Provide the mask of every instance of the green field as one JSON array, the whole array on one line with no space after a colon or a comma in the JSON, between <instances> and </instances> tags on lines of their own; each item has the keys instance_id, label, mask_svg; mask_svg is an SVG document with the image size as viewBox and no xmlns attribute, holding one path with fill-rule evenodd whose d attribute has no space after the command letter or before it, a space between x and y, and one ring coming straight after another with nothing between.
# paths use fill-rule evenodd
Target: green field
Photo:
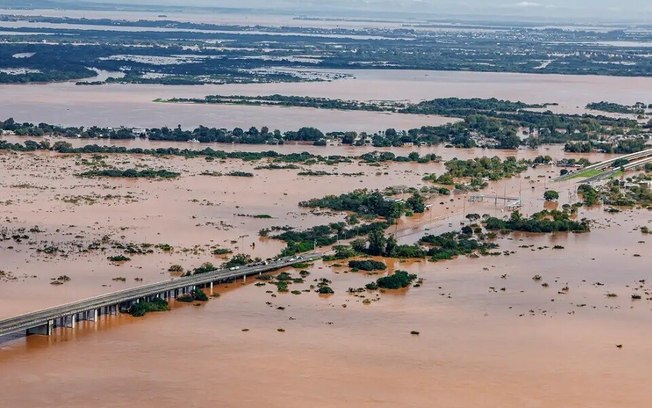
<instances>
[{"instance_id":1,"label":"green field","mask_svg":"<svg viewBox=\"0 0 652 408\"><path fill-rule=\"evenodd\" d=\"M589 178L597 176L603 173L606 170L596 169L590 169L592 170L580 171L576 173L571 176L572 179L577 178Z\"/></svg>"}]
</instances>

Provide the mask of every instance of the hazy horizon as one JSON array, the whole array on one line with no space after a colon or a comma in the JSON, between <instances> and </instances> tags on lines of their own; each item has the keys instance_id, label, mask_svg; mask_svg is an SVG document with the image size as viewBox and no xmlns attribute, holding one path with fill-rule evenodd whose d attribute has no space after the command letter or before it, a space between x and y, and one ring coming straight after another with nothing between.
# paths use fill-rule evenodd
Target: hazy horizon
<instances>
[{"instance_id":1,"label":"hazy horizon","mask_svg":"<svg viewBox=\"0 0 652 408\"><path fill-rule=\"evenodd\" d=\"M428 18L457 16L463 17L513 18L544 20L576 21L584 23L588 21L604 22L629 20L646 22L652 15L652 3L647 0L542 0L520 1L501 0L490 2L479 0L344 0L332 0L327 3L317 0L223 0L218 4L210 0L146 0L136 1L118 0L114 1L102 0L56 0L48 2L78 6L98 4L134 7L164 6L257 9L273 10L280 12L293 12L320 15L329 14L333 15L374 16L397 14L403 16L413 14L423 14ZM14 3L16 7L27 7L41 3L37 0L32 2L14 1L8 0L0 3Z\"/></svg>"}]
</instances>

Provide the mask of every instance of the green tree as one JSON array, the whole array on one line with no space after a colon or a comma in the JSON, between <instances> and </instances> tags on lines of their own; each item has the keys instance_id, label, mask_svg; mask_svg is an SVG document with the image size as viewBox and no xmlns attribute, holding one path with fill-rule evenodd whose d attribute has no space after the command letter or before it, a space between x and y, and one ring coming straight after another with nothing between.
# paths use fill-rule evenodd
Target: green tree
<instances>
[{"instance_id":1,"label":"green tree","mask_svg":"<svg viewBox=\"0 0 652 408\"><path fill-rule=\"evenodd\" d=\"M425 210L426 206L422 195L418 193L414 193L411 197L407 199L406 204L407 208L412 210L413 212L418 213L423 213Z\"/></svg>"},{"instance_id":2,"label":"green tree","mask_svg":"<svg viewBox=\"0 0 652 408\"><path fill-rule=\"evenodd\" d=\"M297 136L298 140L309 141L315 141L321 139L325 137L323 133L319 130L315 128L309 127L303 127L297 131Z\"/></svg>"},{"instance_id":3,"label":"green tree","mask_svg":"<svg viewBox=\"0 0 652 408\"><path fill-rule=\"evenodd\" d=\"M398 244L396 239L394 235L391 235L391 236L387 238L385 248L384 255L387 256L392 256L392 254L396 248Z\"/></svg>"},{"instance_id":4,"label":"green tree","mask_svg":"<svg viewBox=\"0 0 652 408\"><path fill-rule=\"evenodd\" d=\"M248 264L254 262L250 255L246 254L235 254L229 261L224 264L224 267L230 268L231 267L239 266L243 266Z\"/></svg>"},{"instance_id":5,"label":"green tree","mask_svg":"<svg viewBox=\"0 0 652 408\"><path fill-rule=\"evenodd\" d=\"M477 221L481 218L479 214L475 213L469 213L471 214L467 214L466 217L469 221L473 222Z\"/></svg>"},{"instance_id":6,"label":"green tree","mask_svg":"<svg viewBox=\"0 0 652 408\"><path fill-rule=\"evenodd\" d=\"M378 229L374 229L369 235L369 247L367 252L371 255L379 256L384 254L386 247L386 239L382 230Z\"/></svg>"},{"instance_id":7,"label":"green tree","mask_svg":"<svg viewBox=\"0 0 652 408\"><path fill-rule=\"evenodd\" d=\"M365 240L361 239L357 239L350 242L351 247L357 252L365 252L366 250L367 244Z\"/></svg>"},{"instance_id":8,"label":"green tree","mask_svg":"<svg viewBox=\"0 0 652 408\"><path fill-rule=\"evenodd\" d=\"M554 201L559 199L559 194L557 191L553 190L549 190L544 193L544 199L547 201Z\"/></svg>"}]
</instances>

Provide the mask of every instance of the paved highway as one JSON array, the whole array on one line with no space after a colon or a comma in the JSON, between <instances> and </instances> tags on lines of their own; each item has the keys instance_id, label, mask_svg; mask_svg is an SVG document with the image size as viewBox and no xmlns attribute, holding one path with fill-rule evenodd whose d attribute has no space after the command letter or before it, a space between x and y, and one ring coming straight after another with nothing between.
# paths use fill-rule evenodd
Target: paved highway
<instances>
[{"instance_id":1,"label":"paved highway","mask_svg":"<svg viewBox=\"0 0 652 408\"><path fill-rule=\"evenodd\" d=\"M624 159L629 161L631 163L637 163L639 164L648 162L645 158L652 158L652 149L647 149L642 151L634 153L624 155L616 157L597 163L588 166L576 172L571 172L563 176L557 178L556 181L562 181L570 179L575 177L579 177L583 172L600 169L606 169L618 160Z\"/></svg>"},{"instance_id":2,"label":"paved highway","mask_svg":"<svg viewBox=\"0 0 652 408\"><path fill-rule=\"evenodd\" d=\"M643 166L648 163L652 162L652 156L631 162L620 167L604 172L600 174L587 179L583 180L583 184L584 183L590 184L601 180L609 177L621 171L621 168L626 171L626 170L635 169L636 167Z\"/></svg>"},{"instance_id":3,"label":"paved highway","mask_svg":"<svg viewBox=\"0 0 652 408\"><path fill-rule=\"evenodd\" d=\"M221 269L212 272L184 277L109 293L86 299L5 319L0 321L0 336L16 333L46 325L53 320L93 311L97 311L103 308L117 307L121 304L144 298L168 294L172 291L238 278L269 271L303 262L308 262L321 258L321 254L306 254L301 256L282 258L272 262L237 268Z\"/></svg>"}]
</instances>

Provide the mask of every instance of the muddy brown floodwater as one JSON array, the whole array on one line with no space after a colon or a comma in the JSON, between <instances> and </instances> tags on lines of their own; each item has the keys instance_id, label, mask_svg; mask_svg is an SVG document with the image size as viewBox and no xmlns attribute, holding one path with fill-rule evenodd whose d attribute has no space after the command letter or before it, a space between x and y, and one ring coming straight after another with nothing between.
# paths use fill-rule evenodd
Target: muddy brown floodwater
<instances>
[{"instance_id":1,"label":"muddy brown floodwater","mask_svg":"<svg viewBox=\"0 0 652 408\"><path fill-rule=\"evenodd\" d=\"M173 304L173 310L136 319L125 315L82 324L78 330L58 329L52 337L29 336L4 339L0 344L0 405L10 407L123 407L234 406L301 407L382 406L413 407L646 407L652 375L652 324L650 242L636 227L650 224L650 211L630 210L611 215L598 208L580 210L579 216L595 220L590 234L510 234L495 240L508 255L456 259L438 263L388 261L389 272L400 269L419 274L424 284L396 293L365 292L355 295L346 292L378 278L330 263L316 262L304 282L290 285L302 294L278 293L273 285L256 285L252 278L217 287L219 296L202 305ZM281 242L259 239L258 230L277 224L303 228L343 219L343 214L313 214L297 206L298 201L362 188L382 188L393 185L424 186L423 175L444 172L443 164L390 163L377 167L362 164L314 165L311 169L342 173L364 173L360 176L299 177L296 170L256 170L261 163L123 155L102 158L107 166L161 168L181 172L180 179L165 181L75 178L92 156L1 152L0 157L0 227L13 231L24 227L28 240L0 242L0 268L17 279L0 281L0 318L131 286L172 278L166 269L175 262L189 269L207 261L221 263L210 251L218 246L267 258L282 250ZM401 222L394 228L401 242L415 242L424 234L458 229L466 211L504 216L508 211L493 199L470 204L467 196L433 197L431 212ZM484 193L522 196L526 215L542 209L545 188L561 191L560 204L577 201L572 182L553 183L558 168L543 165L518 177L491 184ZM169 252L157 249L119 266L106 258L122 252L115 249L85 251L89 243L107 238L106 242L168 244L175 248ZM564 158L560 147L544 147L537 151L503 152L431 148L447 159L510 154L529 159L541 153ZM309 289L317 278L331 279L335 295L321 297ZM228 172L235 170L252 171L254 178L203 176L202 171ZM51 279L66 274L72 279L62 285L50 285ZM282 146L279 151L313 150L305 146ZM343 147L332 147L339 154L360 154ZM36 252L54 245L65 252ZM269 214L273 219L258 219L243 215ZM642 294L642 300L632 300L631 294ZM592 162L605 157L587 156ZM411 149L394 149L404 155ZM297 278L299 270L287 268Z\"/></svg>"},{"instance_id":2,"label":"muddy brown floodwater","mask_svg":"<svg viewBox=\"0 0 652 408\"><path fill-rule=\"evenodd\" d=\"M617 77L498 73L391 70L339 70L325 72L349 74L353 78L322 82L212 85L196 86L128 85L77 86L72 83L21 85L0 85L0 102L3 117L13 117L18 121L44 122L70 126L90 126L177 127L194 127L200 125L230 128L239 127L266 126L283 130L295 130L303 126L313 126L326 131L362 131L373 132L389 128L404 129L447 123L454 119L445 117L287 107L154 103L155 98L200 98L211 94L256 96L276 94L336 98L351 100L404 100L414 102L433 98L458 97L500 98L531 103L560 103L550 109L557 112L570 113L585 113L586 103L602 101L630 104L647 100L652 84L652 77Z\"/></svg>"}]
</instances>

